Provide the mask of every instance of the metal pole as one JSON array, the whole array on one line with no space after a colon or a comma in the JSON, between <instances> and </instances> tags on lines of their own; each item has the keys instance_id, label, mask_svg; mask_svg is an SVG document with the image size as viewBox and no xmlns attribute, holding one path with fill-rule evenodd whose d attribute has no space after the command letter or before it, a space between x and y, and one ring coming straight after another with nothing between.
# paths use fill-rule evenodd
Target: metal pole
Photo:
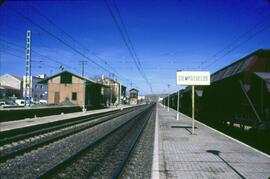
<instances>
[{"instance_id":1,"label":"metal pole","mask_svg":"<svg viewBox=\"0 0 270 179\"><path fill-rule=\"evenodd\" d=\"M112 106L112 84L110 82L110 93L111 91L110 96L110 106Z\"/></svg>"},{"instance_id":2,"label":"metal pole","mask_svg":"<svg viewBox=\"0 0 270 179\"><path fill-rule=\"evenodd\" d=\"M194 132L194 125L195 111L195 106L194 97L194 93L195 89L194 91L194 85L192 85L192 134L196 134Z\"/></svg>"},{"instance_id":3,"label":"metal pole","mask_svg":"<svg viewBox=\"0 0 270 179\"><path fill-rule=\"evenodd\" d=\"M169 112L170 99L170 95L168 91L168 106L167 111ZM168 90L170 86L170 85L169 83L168 86Z\"/></svg>"},{"instance_id":4,"label":"metal pole","mask_svg":"<svg viewBox=\"0 0 270 179\"><path fill-rule=\"evenodd\" d=\"M85 112L86 112L85 100L86 96L86 91L85 93L86 89L85 90L86 86L86 81L84 78L83 85L83 104L82 108L83 106L82 111Z\"/></svg>"},{"instance_id":5,"label":"metal pole","mask_svg":"<svg viewBox=\"0 0 270 179\"><path fill-rule=\"evenodd\" d=\"M121 87L121 83L119 81L119 105L121 105L121 89L122 91Z\"/></svg>"},{"instance_id":6,"label":"metal pole","mask_svg":"<svg viewBox=\"0 0 270 179\"><path fill-rule=\"evenodd\" d=\"M178 91L177 104L177 120L179 120L179 91Z\"/></svg>"},{"instance_id":7,"label":"metal pole","mask_svg":"<svg viewBox=\"0 0 270 179\"><path fill-rule=\"evenodd\" d=\"M26 105L28 101L28 106L31 106L32 91L31 87L32 88L31 70L31 31L29 30L27 30L26 37L26 59L25 74L25 78L23 83L24 92L23 90L24 96L24 101L25 101L24 105L26 106Z\"/></svg>"},{"instance_id":8,"label":"metal pole","mask_svg":"<svg viewBox=\"0 0 270 179\"><path fill-rule=\"evenodd\" d=\"M169 100L170 96L168 93L168 105L167 110L169 113L169 107L170 103L169 105L170 99Z\"/></svg>"},{"instance_id":9,"label":"metal pole","mask_svg":"<svg viewBox=\"0 0 270 179\"><path fill-rule=\"evenodd\" d=\"M84 68L86 62L88 62L83 60L79 62L83 63L82 64L82 77L84 78L83 83L83 99L82 103L83 101L82 107L82 111L85 112L86 112L85 97L86 99L86 89L85 91L86 85L86 81L84 77Z\"/></svg>"}]
</instances>

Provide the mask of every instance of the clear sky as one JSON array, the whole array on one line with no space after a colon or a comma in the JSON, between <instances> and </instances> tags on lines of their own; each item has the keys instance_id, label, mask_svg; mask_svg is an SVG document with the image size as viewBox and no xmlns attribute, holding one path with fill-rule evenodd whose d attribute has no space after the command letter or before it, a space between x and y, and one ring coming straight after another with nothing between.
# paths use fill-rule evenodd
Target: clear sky
<instances>
[{"instance_id":1,"label":"clear sky","mask_svg":"<svg viewBox=\"0 0 270 179\"><path fill-rule=\"evenodd\" d=\"M176 83L176 70L206 70L213 72L261 48L270 48L270 2L266 0L148 0L107 0L108 7L105 0L95 0L79 1L29 1L25 2L15 1L6 1L0 5L0 75L7 73L22 76L25 72L25 42L26 30L32 30L32 67L32 74L46 73L48 75L60 72L59 68L61 64L68 70L80 74L81 70L80 61L90 59L107 69L107 72L88 60L85 70L86 75L92 77L103 74L108 76L110 72L118 73L118 80L130 88L130 82L140 90L140 94L151 94L151 89L136 67L132 58L109 11L108 5L118 21L117 8L121 15L121 17L142 67L146 77L151 84L154 93L173 92L181 88ZM120 30L125 29L121 25ZM171 84L168 90L167 84Z\"/></svg>"}]
</instances>

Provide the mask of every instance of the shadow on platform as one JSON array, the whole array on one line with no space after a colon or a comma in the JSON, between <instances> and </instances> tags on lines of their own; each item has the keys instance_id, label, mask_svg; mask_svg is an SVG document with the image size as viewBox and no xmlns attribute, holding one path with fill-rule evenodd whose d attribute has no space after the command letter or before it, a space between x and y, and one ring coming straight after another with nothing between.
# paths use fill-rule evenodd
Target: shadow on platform
<instances>
[{"instance_id":1,"label":"shadow on platform","mask_svg":"<svg viewBox=\"0 0 270 179\"><path fill-rule=\"evenodd\" d=\"M192 133L192 131L188 129L191 129L193 127L191 126L171 126L171 128L183 128L189 132L191 135ZM197 129L196 125L194 128L195 129Z\"/></svg>"},{"instance_id":2,"label":"shadow on platform","mask_svg":"<svg viewBox=\"0 0 270 179\"><path fill-rule=\"evenodd\" d=\"M219 155L221 152L217 150L208 150L205 152L212 153L214 155L218 156L222 161L234 171L243 179L244 179L246 178L242 175L234 168L225 160Z\"/></svg>"}]
</instances>

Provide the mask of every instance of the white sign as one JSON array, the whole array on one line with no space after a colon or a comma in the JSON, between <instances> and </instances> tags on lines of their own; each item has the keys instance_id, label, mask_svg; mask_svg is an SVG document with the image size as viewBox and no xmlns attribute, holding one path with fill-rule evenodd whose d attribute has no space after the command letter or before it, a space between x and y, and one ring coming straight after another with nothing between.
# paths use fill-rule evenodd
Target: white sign
<instances>
[{"instance_id":1,"label":"white sign","mask_svg":"<svg viewBox=\"0 0 270 179\"><path fill-rule=\"evenodd\" d=\"M177 85L181 85L186 86L193 85L197 86L198 85L210 85L210 72L204 71L177 71L176 76L177 81Z\"/></svg>"}]
</instances>

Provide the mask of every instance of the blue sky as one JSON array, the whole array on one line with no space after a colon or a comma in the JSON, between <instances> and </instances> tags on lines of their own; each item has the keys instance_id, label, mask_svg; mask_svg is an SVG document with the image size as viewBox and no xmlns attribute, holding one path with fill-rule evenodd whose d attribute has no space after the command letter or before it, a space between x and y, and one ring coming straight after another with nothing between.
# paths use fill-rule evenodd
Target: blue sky
<instances>
[{"instance_id":1,"label":"blue sky","mask_svg":"<svg viewBox=\"0 0 270 179\"><path fill-rule=\"evenodd\" d=\"M138 1L115 0L135 50L147 77L153 88L154 93L174 92L182 87L176 86L176 70L206 70L213 72L239 59L260 48L270 48L270 3L266 0L216 0L203 1L199 0L146 0ZM118 79L125 85L129 87L132 80L133 86L139 88L141 94L151 94L149 87L138 71L111 16L104 0L90 0L88 1L29 1L25 2L15 1L6 1L0 7L0 74L9 73L20 76L24 75L25 53L24 49L26 32L29 28L32 32L32 49L37 53L32 53L33 67L32 74L46 73L47 75L58 73L60 64L67 70L80 74L82 70L79 61L86 59L31 23L29 19L56 36L77 50L112 72L117 71L119 75ZM108 76L108 72L101 69L89 61L85 67L86 75L91 77L103 74ZM39 12L45 16L79 42L83 47L75 42L44 18ZM114 7L113 1L108 0L110 7ZM61 62L56 63L47 58ZM27 20L21 16L27 16ZM168 83L171 87L167 88Z\"/></svg>"}]
</instances>

